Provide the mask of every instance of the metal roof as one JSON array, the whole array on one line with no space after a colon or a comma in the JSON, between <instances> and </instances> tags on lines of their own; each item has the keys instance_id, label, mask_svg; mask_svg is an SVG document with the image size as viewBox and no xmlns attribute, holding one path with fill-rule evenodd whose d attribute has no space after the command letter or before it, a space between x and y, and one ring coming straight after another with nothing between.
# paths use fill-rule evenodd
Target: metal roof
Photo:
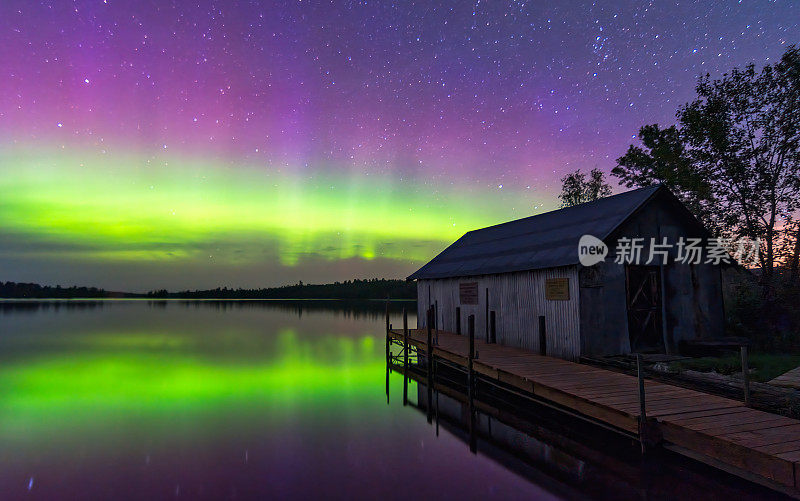
<instances>
[{"instance_id":1,"label":"metal roof","mask_svg":"<svg viewBox=\"0 0 800 501\"><path fill-rule=\"evenodd\" d=\"M663 187L657 185L627 192L593 201L468 232L417 271L408 277L408 280L472 276L530 270L578 264L578 242L581 236L590 234L604 240L640 207Z\"/></svg>"}]
</instances>

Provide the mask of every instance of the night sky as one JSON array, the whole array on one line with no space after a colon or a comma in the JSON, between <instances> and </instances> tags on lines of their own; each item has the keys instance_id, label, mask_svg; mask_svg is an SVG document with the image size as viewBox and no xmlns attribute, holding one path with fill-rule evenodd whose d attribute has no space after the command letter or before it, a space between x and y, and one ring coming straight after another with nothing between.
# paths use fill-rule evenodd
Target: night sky
<instances>
[{"instance_id":1,"label":"night sky","mask_svg":"<svg viewBox=\"0 0 800 501\"><path fill-rule=\"evenodd\" d=\"M62 1L45 2L5 0L0 5L0 280L93 285L115 290L145 290L158 288L253 287L380 276L403 278L467 230L555 208L560 177L576 168L610 170L644 123L671 124L678 106L691 99L697 75L718 75L736 65L771 63L800 38L800 3L795 1L575 2L302 2Z\"/></svg>"}]
</instances>

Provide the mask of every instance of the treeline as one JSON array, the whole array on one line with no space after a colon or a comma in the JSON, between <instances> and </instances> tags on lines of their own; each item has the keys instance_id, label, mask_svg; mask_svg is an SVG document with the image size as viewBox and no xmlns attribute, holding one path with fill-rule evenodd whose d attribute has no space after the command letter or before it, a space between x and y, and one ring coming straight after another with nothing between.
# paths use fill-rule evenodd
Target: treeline
<instances>
[{"instance_id":1,"label":"treeline","mask_svg":"<svg viewBox=\"0 0 800 501\"><path fill-rule=\"evenodd\" d=\"M226 287L206 290L189 290L174 292L163 290L151 291L145 294L114 292L94 287L77 287L45 286L33 283L0 282L0 298L30 298L34 299L57 298L136 298L211 299L383 299L388 297L394 299L416 299L416 283L393 279L376 279L358 279L328 284L306 284L302 282L292 285L270 288L253 289L231 288Z\"/></svg>"},{"instance_id":2,"label":"treeline","mask_svg":"<svg viewBox=\"0 0 800 501\"><path fill-rule=\"evenodd\" d=\"M393 279L376 279L358 279L328 284L305 284L301 281L297 284L271 288L251 289L234 289L225 287L207 290L190 290L171 292L165 290L151 291L147 293L146 297L155 298L218 299L382 299L388 297L394 299L416 299L416 283Z\"/></svg>"},{"instance_id":3,"label":"treeline","mask_svg":"<svg viewBox=\"0 0 800 501\"><path fill-rule=\"evenodd\" d=\"M68 287L54 286L44 286L37 284L31 283L0 282L0 298L95 298L118 297L134 296L135 295L107 291L94 287L80 287L74 286Z\"/></svg>"}]
</instances>

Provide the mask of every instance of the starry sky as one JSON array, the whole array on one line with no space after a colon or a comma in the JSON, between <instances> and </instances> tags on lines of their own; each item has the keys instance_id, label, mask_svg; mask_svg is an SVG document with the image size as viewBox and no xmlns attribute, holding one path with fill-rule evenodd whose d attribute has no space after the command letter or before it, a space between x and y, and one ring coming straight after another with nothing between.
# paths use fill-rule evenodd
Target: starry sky
<instances>
[{"instance_id":1,"label":"starry sky","mask_svg":"<svg viewBox=\"0 0 800 501\"><path fill-rule=\"evenodd\" d=\"M404 277L468 230L556 208L560 177L576 168L610 170L644 123L672 124L678 107L692 98L695 79L702 74L718 75L736 65L771 63L800 38L800 3L793 1L528 2L479 0L475 2L329 2L64 0L60 1L3 0L0 4L0 280L94 285L113 290L143 291L158 288L254 287L372 277Z\"/></svg>"}]
</instances>

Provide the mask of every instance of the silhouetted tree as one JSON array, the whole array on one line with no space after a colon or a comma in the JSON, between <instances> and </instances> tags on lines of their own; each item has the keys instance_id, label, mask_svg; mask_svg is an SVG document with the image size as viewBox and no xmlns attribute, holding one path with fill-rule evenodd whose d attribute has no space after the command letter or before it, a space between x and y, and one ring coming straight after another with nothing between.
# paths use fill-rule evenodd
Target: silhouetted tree
<instances>
[{"instance_id":1,"label":"silhouetted tree","mask_svg":"<svg viewBox=\"0 0 800 501\"><path fill-rule=\"evenodd\" d=\"M74 286L65 288L59 285L55 287L47 286L31 283L0 282L0 298L34 298L38 299L45 298L101 298L113 295L104 290L93 287L78 287Z\"/></svg>"},{"instance_id":2,"label":"silhouetted tree","mask_svg":"<svg viewBox=\"0 0 800 501\"><path fill-rule=\"evenodd\" d=\"M697 98L677 111L678 125L663 130L656 125L644 126L639 133L644 147L631 146L612 171L627 186L643 186L655 183L664 183L674 190L710 228L724 236L758 238L763 243L759 255L766 290L768 290L776 263L776 247L784 240L780 228L785 225L798 207L800 184L800 51L792 45L777 64L764 66L759 72L752 63L743 69L736 68L716 80L707 75L700 78L696 87Z\"/></svg>"},{"instance_id":3,"label":"silhouetted tree","mask_svg":"<svg viewBox=\"0 0 800 501\"><path fill-rule=\"evenodd\" d=\"M611 195L612 191L610 186L605 180L605 175L601 170L594 168L589 173L588 179L585 173L579 170L566 175L561 179L562 185L562 189L559 198L561 201L561 207L568 207L596 200Z\"/></svg>"},{"instance_id":4,"label":"silhouetted tree","mask_svg":"<svg viewBox=\"0 0 800 501\"><path fill-rule=\"evenodd\" d=\"M630 188L647 186L655 184L663 184L679 197L686 206L712 231L719 231L722 226L717 220L712 187L709 179L698 169L689 152L680 130L675 125L662 129L656 124L643 126L639 131L639 136L642 146L629 146L627 153L617 160L617 165L612 171L612 175L620 179L620 183Z\"/></svg>"}]
</instances>

